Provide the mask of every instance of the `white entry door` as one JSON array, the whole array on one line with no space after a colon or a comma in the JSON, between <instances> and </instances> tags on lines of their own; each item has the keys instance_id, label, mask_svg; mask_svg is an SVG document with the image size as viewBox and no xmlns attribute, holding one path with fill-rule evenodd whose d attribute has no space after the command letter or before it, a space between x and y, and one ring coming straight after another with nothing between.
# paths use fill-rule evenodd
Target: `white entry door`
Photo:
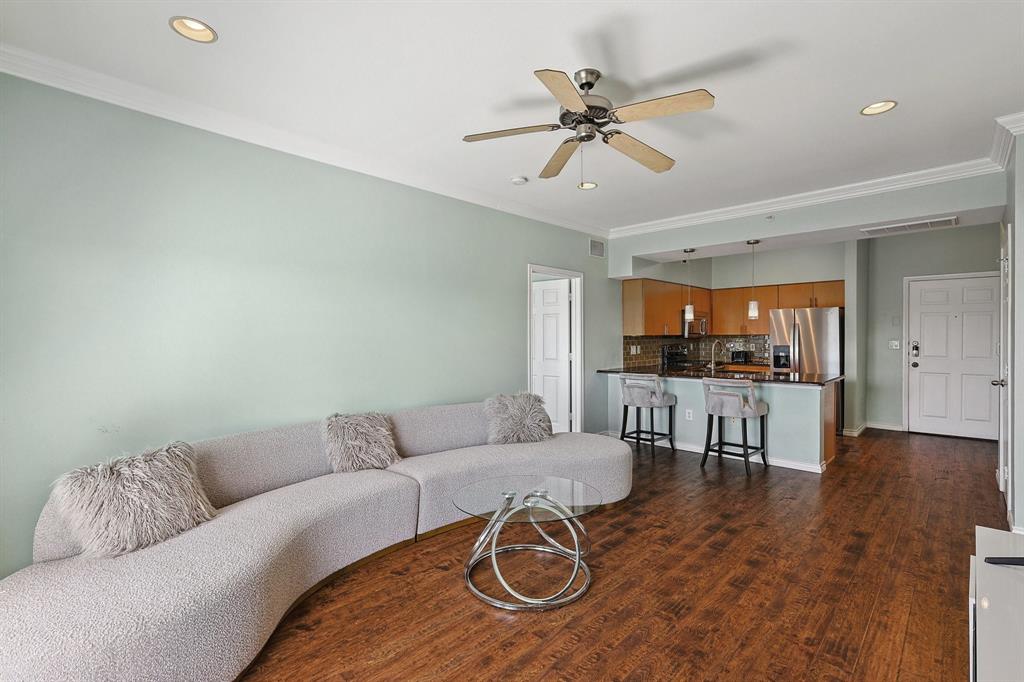
<instances>
[{"instance_id":1,"label":"white entry door","mask_svg":"<svg viewBox=\"0 0 1024 682\"><path fill-rule=\"evenodd\" d=\"M908 288L909 337L907 355L909 383L909 431L997 440L999 427L999 387L992 384L1000 378L998 351L1000 304L1000 281L998 277L975 277L910 281Z\"/></svg>"},{"instance_id":2,"label":"white entry door","mask_svg":"<svg viewBox=\"0 0 1024 682\"><path fill-rule=\"evenodd\" d=\"M570 279L558 279L532 283L531 392L542 396L551 419L554 432L567 432L571 430L570 415L571 376L570 293Z\"/></svg>"}]
</instances>

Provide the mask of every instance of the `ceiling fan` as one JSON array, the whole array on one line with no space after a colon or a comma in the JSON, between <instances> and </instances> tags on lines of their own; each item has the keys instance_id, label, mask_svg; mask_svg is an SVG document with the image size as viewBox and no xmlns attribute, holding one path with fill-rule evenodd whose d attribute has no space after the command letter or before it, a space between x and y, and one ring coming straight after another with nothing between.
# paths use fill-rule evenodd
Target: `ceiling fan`
<instances>
[{"instance_id":1,"label":"ceiling fan","mask_svg":"<svg viewBox=\"0 0 1024 682\"><path fill-rule=\"evenodd\" d=\"M602 74L597 69L585 68L575 72L574 77L578 90L565 72L547 69L533 72L560 104L559 123L529 126L468 135L462 139L468 143L516 135L565 129L574 131L574 135L561 143L540 174L539 178L551 178L558 175L579 146L600 136L602 141L656 173L665 172L673 167L675 160L618 129L605 129L610 125L710 109L714 104L714 97L704 88L616 107L605 97L590 93Z\"/></svg>"}]
</instances>

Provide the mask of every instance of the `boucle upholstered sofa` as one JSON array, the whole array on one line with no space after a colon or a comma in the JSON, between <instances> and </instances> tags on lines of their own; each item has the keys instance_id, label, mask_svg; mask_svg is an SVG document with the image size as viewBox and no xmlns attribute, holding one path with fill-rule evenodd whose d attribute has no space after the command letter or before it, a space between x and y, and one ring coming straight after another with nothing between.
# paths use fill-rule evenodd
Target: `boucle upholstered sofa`
<instances>
[{"instance_id":1,"label":"boucle upholstered sofa","mask_svg":"<svg viewBox=\"0 0 1024 682\"><path fill-rule=\"evenodd\" d=\"M465 518L451 503L452 492L477 479L515 473L536 473L578 478L600 489L607 504L627 497L631 487L631 453L627 445L610 437L583 433L559 434L541 443L488 446L482 402L408 410L392 415L397 447L404 459L386 470L330 473L316 422L195 442L198 474L212 503L220 510L216 518L165 542L115 558L84 558L49 501L38 519L33 564L0 582L0 680L232 680L251 662L294 601L330 574L366 556Z\"/></svg>"}]
</instances>

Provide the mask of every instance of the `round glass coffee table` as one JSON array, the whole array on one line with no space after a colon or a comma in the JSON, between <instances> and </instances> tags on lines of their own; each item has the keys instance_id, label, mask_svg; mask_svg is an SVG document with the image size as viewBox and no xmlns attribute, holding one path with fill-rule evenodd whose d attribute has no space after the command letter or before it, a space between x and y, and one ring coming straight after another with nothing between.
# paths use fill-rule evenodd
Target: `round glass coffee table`
<instances>
[{"instance_id":1,"label":"round glass coffee table","mask_svg":"<svg viewBox=\"0 0 1024 682\"><path fill-rule=\"evenodd\" d=\"M583 560L591 548L591 540L578 518L601 505L601 493L595 487L571 479L539 475L513 475L486 479L466 486L455 493L453 500L456 507L466 513L488 521L475 543L465 564L464 577L469 590L482 601L496 607L511 610L543 610L559 607L579 599L589 588L591 581L590 569ZM572 562L571 576L562 587L548 596L532 597L519 593L509 584L499 569L498 555L512 552L535 552L556 555ZM481 591L473 581L471 574L475 566L486 559L490 560L495 576L502 587L514 601L496 598ZM516 544L500 546L498 542L502 528L509 523L531 523L546 544ZM566 527L572 540L568 547L553 539L540 524L560 521ZM581 571L586 579L581 586L573 587Z\"/></svg>"}]
</instances>

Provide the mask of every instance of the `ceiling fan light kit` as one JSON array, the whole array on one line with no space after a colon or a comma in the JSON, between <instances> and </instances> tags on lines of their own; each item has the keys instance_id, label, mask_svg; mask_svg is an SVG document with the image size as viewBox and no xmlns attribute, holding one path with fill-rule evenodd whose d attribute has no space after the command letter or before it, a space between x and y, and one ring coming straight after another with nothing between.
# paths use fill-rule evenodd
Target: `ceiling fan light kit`
<instances>
[{"instance_id":1,"label":"ceiling fan light kit","mask_svg":"<svg viewBox=\"0 0 1024 682\"><path fill-rule=\"evenodd\" d=\"M562 129L573 131L573 136L562 141L538 177L547 179L558 175L580 145L600 138L604 143L656 173L666 172L675 165L673 159L618 129L605 129L611 125L709 109L714 106L714 96L704 89L700 89L616 107L606 98L591 92L602 75L598 69L586 68L576 71L572 80L565 72L548 69L536 70L535 75L560 105L558 123L522 127L468 135L463 138L467 143L537 132L549 132ZM598 185L581 179L578 189L593 189Z\"/></svg>"}]
</instances>

